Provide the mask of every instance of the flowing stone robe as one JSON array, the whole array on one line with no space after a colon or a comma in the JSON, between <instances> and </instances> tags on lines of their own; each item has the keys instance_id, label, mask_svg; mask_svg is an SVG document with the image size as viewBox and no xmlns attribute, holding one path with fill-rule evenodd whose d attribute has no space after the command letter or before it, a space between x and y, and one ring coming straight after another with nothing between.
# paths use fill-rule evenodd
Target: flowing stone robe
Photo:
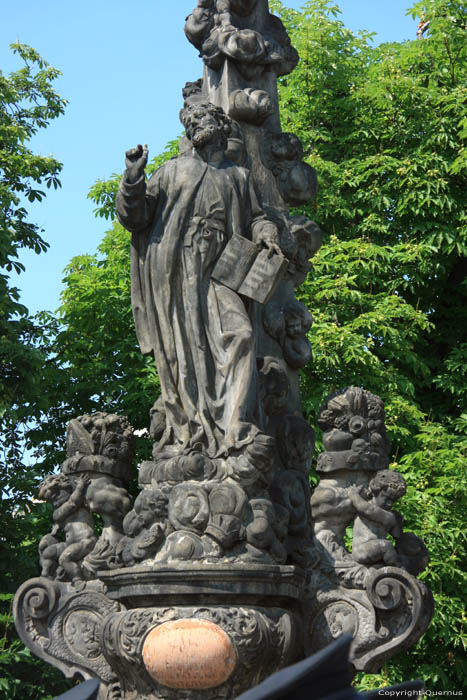
<instances>
[{"instance_id":1,"label":"flowing stone robe","mask_svg":"<svg viewBox=\"0 0 467 700\"><path fill-rule=\"evenodd\" d=\"M224 455L252 442L259 431L253 421L256 408L256 357L254 332L244 301L238 294L210 277L215 264L233 233L251 239L257 229L269 223L259 206L249 180L249 171L227 161L214 165L207 163L193 150L166 163L153 174L146 185L143 177L133 185L123 179L117 197L118 220L132 233L131 267L132 305L138 340L143 353L154 355L160 378L167 427L158 449L167 455L201 451L212 457Z\"/></svg>"}]
</instances>

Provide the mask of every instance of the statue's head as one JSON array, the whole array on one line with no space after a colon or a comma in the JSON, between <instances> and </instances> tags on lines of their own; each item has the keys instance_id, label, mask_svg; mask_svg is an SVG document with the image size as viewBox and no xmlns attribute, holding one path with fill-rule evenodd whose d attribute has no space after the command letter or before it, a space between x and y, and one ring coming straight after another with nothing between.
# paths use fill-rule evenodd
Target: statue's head
<instances>
[{"instance_id":1,"label":"statue's head","mask_svg":"<svg viewBox=\"0 0 467 700\"><path fill-rule=\"evenodd\" d=\"M294 339L302 336L304 332L304 328L303 315L300 311L294 308L289 308L284 315L285 329L288 336L289 337Z\"/></svg>"},{"instance_id":2,"label":"statue's head","mask_svg":"<svg viewBox=\"0 0 467 700\"><path fill-rule=\"evenodd\" d=\"M392 506L394 502L404 496L407 490L406 483L402 475L397 472L386 469L377 472L371 480L369 484L369 489L378 505L388 510Z\"/></svg>"},{"instance_id":3,"label":"statue's head","mask_svg":"<svg viewBox=\"0 0 467 700\"><path fill-rule=\"evenodd\" d=\"M195 148L199 148L217 141L225 148L227 144L227 139L231 132L231 120L222 109L210 103L202 103L186 104L180 113L180 120L185 128L187 137Z\"/></svg>"},{"instance_id":4,"label":"statue's head","mask_svg":"<svg viewBox=\"0 0 467 700\"><path fill-rule=\"evenodd\" d=\"M73 491L73 484L70 478L62 473L56 474L48 475L40 485L38 496L40 501L46 501L53 504L55 507L59 507L63 503L67 501Z\"/></svg>"}]
</instances>

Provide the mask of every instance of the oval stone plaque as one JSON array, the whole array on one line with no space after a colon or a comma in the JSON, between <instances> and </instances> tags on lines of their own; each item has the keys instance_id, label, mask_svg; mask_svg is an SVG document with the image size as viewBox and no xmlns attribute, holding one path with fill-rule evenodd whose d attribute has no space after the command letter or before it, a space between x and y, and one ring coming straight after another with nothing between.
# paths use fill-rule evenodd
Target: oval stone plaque
<instances>
[{"instance_id":1,"label":"oval stone plaque","mask_svg":"<svg viewBox=\"0 0 467 700\"><path fill-rule=\"evenodd\" d=\"M236 655L229 637L218 625L207 620L189 619L180 619L162 624L151 631L145 641L143 649L143 658L146 669L152 678L166 687L178 689L205 689L217 687L226 681L234 670L236 663Z\"/></svg>"}]
</instances>

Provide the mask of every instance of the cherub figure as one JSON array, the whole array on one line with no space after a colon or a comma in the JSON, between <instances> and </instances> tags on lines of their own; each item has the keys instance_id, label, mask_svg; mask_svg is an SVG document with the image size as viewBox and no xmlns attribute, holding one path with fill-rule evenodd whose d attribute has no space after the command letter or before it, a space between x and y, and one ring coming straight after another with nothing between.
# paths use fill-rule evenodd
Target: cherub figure
<instances>
[{"instance_id":1,"label":"cherub figure","mask_svg":"<svg viewBox=\"0 0 467 700\"><path fill-rule=\"evenodd\" d=\"M296 251L293 257L293 262L289 271L293 276L293 281L295 286L302 284L313 267L310 259L316 255L322 244L323 235L321 230L316 223L306 217L301 215L289 217L289 227L290 233L294 240L296 245Z\"/></svg>"},{"instance_id":2,"label":"cherub figure","mask_svg":"<svg viewBox=\"0 0 467 700\"><path fill-rule=\"evenodd\" d=\"M124 517L123 528L125 535L118 543L117 550L125 566L130 566L155 554L165 535L167 516L167 497L160 489L143 489L135 501L133 509Z\"/></svg>"},{"instance_id":3,"label":"cherub figure","mask_svg":"<svg viewBox=\"0 0 467 700\"><path fill-rule=\"evenodd\" d=\"M391 510L395 502L406 493L406 482L399 473L389 470L380 470L371 480L367 490L352 485L348 492L351 501L357 512L357 516L354 522L352 556L357 562L368 565L380 563L390 566L401 566L400 558L393 545L386 537L389 532L397 541L402 534L402 527L403 519L400 513Z\"/></svg>"},{"instance_id":4,"label":"cherub figure","mask_svg":"<svg viewBox=\"0 0 467 700\"><path fill-rule=\"evenodd\" d=\"M317 191L317 175L313 168L302 160L304 155L303 146L300 140L295 134L283 132L275 133L270 132L265 155L269 167L275 175L280 192L285 202L290 206L299 206L313 200Z\"/></svg>"},{"instance_id":5,"label":"cherub figure","mask_svg":"<svg viewBox=\"0 0 467 700\"><path fill-rule=\"evenodd\" d=\"M266 332L278 342L283 350L284 358L288 365L296 369L303 367L310 361L312 350L307 334L313 323L313 318L302 302L295 300L283 306L275 302L268 304L264 314L264 325Z\"/></svg>"},{"instance_id":6,"label":"cherub figure","mask_svg":"<svg viewBox=\"0 0 467 700\"><path fill-rule=\"evenodd\" d=\"M232 25L233 21L232 13L245 17L251 14L255 7L257 0L198 0L198 8L214 10L216 22L222 25Z\"/></svg>"},{"instance_id":7,"label":"cherub figure","mask_svg":"<svg viewBox=\"0 0 467 700\"><path fill-rule=\"evenodd\" d=\"M185 33L189 41L199 50L201 50L203 43L208 36L213 26L214 20L214 7L213 9L214 0L198 0L197 6L187 18L185 28Z\"/></svg>"},{"instance_id":8,"label":"cherub figure","mask_svg":"<svg viewBox=\"0 0 467 700\"><path fill-rule=\"evenodd\" d=\"M277 75L284 75L292 71L298 61L298 54L290 44L290 40L280 19L269 12L267 0L198 0L197 6L187 18L185 26L185 33L188 39L200 52L206 64L215 71L220 70L225 60L232 60L243 76L252 83L264 74L265 67L272 68Z\"/></svg>"},{"instance_id":9,"label":"cherub figure","mask_svg":"<svg viewBox=\"0 0 467 700\"><path fill-rule=\"evenodd\" d=\"M83 579L81 563L85 557L93 548L96 542L93 519L90 513L84 506L84 500L90 479L86 476L77 477L74 481L65 474L49 475L42 483L39 492L39 498L52 504L55 509L53 516L54 526L51 533L43 538L39 546L41 556L42 576L53 579L55 573L61 578L67 578L74 582ZM66 534L64 543L56 538L61 529Z\"/></svg>"},{"instance_id":10,"label":"cherub figure","mask_svg":"<svg viewBox=\"0 0 467 700\"><path fill-rule=\"evenodd\" d=\"M102 518L103 528L100 536L91 553L87 555L82 564L82 569L86 578L91 579L96 577L98 571L107 569L116 568L119 562L117 554L117 547L123 536L123 530L122 526L123 520L131 507L131 500L125 488L119 487L106 477L93 479L88 488L86 500L91 512L97 514Z\"/></svg>"},{"instance_id":11,"label":"cherub figure","mask_svg":"<svg viewBox=\"0 0 467 700\"><path fill-rule=\"evenodd\" d=\"M216 0L215 5L217 17L217 21L222 25L232 25L232 15L231 0Z\"/></svg>"},{"instance_id":12,"label":"cherub figure","mask_svg":"<svg viewBox=\"0 0 467 700\"><path fill-rule=\"evenodd\" d=\"M239 14L248 15L252 8L256 4L256 0L217 0L198 0L197 6L187 18L185 29L185 33L189 41L197 48L201 51L204 41L208 38L213 26L232 29L234 32L232 12L236 12Z\"/></svg>"},{"instance_id":13,"label":"cherub figure","mask_svg":"<svg viewBox=\"0 0 467 700\"><path fill-rule=\"evenodd\" d=\"M283 347L284 357L288 365L296 369L306 366L311 359L312 353L311 345L306 336L306 335L312 324L312 317L304 306L303 308L286 308L285 317L285 337Z\"/></svg>"},{"instance_id":14,"label":"cherub figure","mask_svg":"<svg viewBox=\"0 0 467 700\"><path fill-rule=\"evenodd\" d=\"M350 387L328 397L318 416L318 425L323 431L324 452L319 455L317 466L321 479L311 498L311 508L315 538L327 551L334 563L334 569L345 587L362 587L372 566L384 565L402 568L415 576L426 568L429 559L427 550L422 540L413 533L402 533L403 519L400 513L392 510L394 503L406 493L406 485L402 475L388 469L390 444L386 434L384 405L381 398L359 387ZM346 548L346 531L353 523L353 540L352 553ZM388 533L396 539L395 547L387 537Z\"/></svg>"}]
</instances>

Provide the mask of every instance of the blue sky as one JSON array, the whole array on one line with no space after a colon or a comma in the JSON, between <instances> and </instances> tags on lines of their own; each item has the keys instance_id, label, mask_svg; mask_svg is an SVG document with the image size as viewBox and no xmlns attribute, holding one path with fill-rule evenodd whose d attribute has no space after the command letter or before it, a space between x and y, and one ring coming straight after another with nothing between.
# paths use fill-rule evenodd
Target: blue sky
<instances>
[{"instance_id":1,"label":"blue sky","mask_svg":"<svg viewBox=\"0 0 467 700\"><path fill-rule=\"evenodd\" d=\"M181 105L181 90L186 81L196 79L202 75L202 62L183 34L184 19L196 4L196 0L81 0L74 2L63 0L2 0L0 31L0 68L5 75L21 66L9 49L9 44L17 40L32 46L52 65L64 73L55 85L58 92L69 101L65 114L36 136L31 144L36 153L53 155L64 164L61 190L51 191L42 203L28 206L32 220L44 229L43 237L51 246L48 252L39 256L27 252L21 257L27 271L13 281L22 291L22 302L33 312L44 309L53 310L58 307L63 269L74 255L94 252L109 224L93 216L93 204L85 197L95 180L123 170L125 150L139 142L148 143L152 157L161 152L167 142L182 133L178 115ZM376 33L375 43L415 39L416 23L405 14L411 0L336 0L342 11L341 19L352 30L366 29ZM302 0L286 0L285 5L297 9L303 5Z\"/></svg>"}]
</instances>

